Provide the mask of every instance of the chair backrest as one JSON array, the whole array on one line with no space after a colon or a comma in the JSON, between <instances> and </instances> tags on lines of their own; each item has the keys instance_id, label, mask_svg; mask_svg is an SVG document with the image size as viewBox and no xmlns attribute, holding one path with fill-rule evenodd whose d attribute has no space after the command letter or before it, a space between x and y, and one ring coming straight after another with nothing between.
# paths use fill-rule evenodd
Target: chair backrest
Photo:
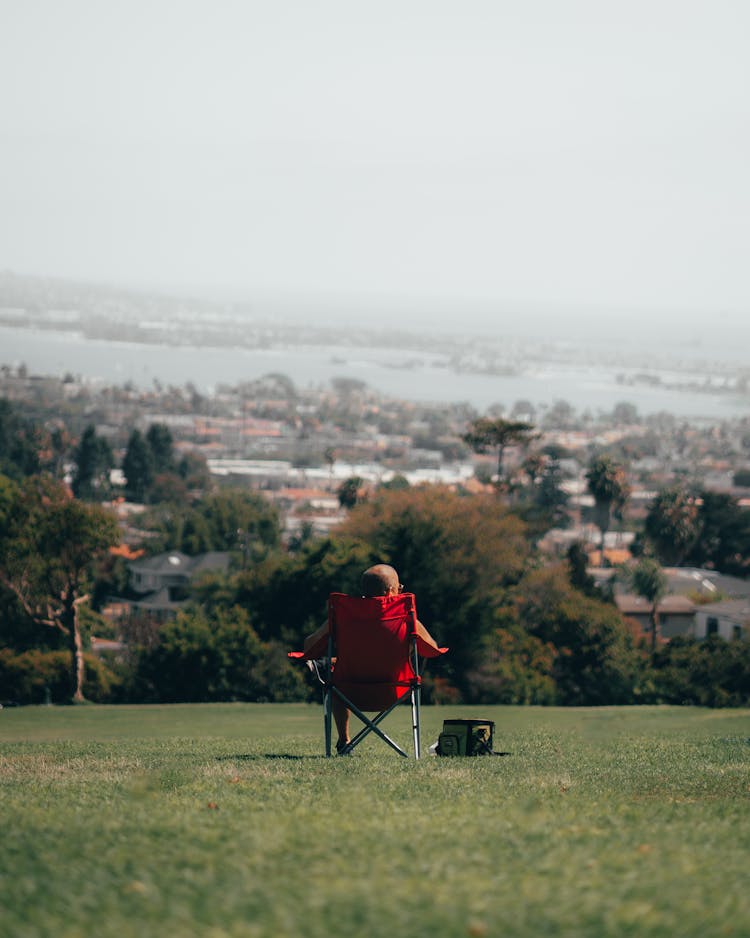
<instances>
[{"instance_id":1,"label":"chair backrest","mask_svg":"<svg viewBox=\"0 0 750 938\"><path fill-rule=\"evenodd\" d=\"M334 592L329 598L329 624L333 645L333 652L337 659L335 670L335 682L402 684L417 677L411 660L416 636L416 611L414 594L403 593L390 597L354 597Z\"/></svg>"}]
</instances>

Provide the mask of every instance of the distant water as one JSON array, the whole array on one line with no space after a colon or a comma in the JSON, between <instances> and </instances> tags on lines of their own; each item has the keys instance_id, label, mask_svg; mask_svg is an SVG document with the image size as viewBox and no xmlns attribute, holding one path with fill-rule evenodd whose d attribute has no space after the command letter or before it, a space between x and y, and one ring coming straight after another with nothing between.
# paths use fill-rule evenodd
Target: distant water
<instances>
[{"instance_id":1,"label":"distant water","mask_svg":"<svg viewBox=\"0 0 750 938\"><path fill-rule=\"evenodd\" d=\"M183 386L190 381L205 394L220 385L249 381L273 371L287 375L299 389L326 386L334 376L360 379L377 391L407 400L439 402L468 402L480 411L497 402L509 408L518 400L528 400L537 407L549 406L558 400L568 401L577 411L608 412L619 402L630 401L642 415L665 411L677 416L716 419L750 415L750 399L733 394L675 390L653 385L622 386L616 382L616 375L629 373L624 367L574 367L555 362L531 368L516 376L459 374L439 365L445 361L442 355L394 349L311 346L267 349L173 347L86 339L77 334L0 327L0 364L15 366L24 363L31 373L58 376L68 373L84 378L119 385L129 381L141 388L151 387L156 379L163 385Z\"/></svg>"}]
</instances>

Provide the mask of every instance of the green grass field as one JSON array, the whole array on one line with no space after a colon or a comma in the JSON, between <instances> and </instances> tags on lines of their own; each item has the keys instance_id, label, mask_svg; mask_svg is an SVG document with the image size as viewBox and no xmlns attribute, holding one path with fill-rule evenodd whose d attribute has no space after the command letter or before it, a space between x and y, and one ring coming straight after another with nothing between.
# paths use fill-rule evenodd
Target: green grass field
<instances>
[{"instance_id":1,"label":"green grass field","mask_svg":"<svg viewBox=\"0 0 750 938\"><path fill-rule=\"evenodd\" d=\"M497 747L512 753L505 758L404 760L375 740L350 758L323 759L321 707L311 705L236 705L132 707L25 708L0 710L0 937L108 938L194 936L494 936L750 936L750 712L667 708L546 709L538 708L424 708L423 743L433 742L445 717L485 716L497 721ZM394 736L409 741L407 708L395 719Z\"/></svg>"}]
</instances>

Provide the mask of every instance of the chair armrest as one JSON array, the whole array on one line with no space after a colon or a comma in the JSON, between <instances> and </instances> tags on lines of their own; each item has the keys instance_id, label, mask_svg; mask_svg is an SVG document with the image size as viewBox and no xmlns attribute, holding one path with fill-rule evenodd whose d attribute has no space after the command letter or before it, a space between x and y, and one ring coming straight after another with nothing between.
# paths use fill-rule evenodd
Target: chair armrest
<instances>
[{"instance_id":1,"label":"chair armrest","mask_svg":"<svg viewBox=\"0 0 750 938\"><path fill-rule=\"evenodd\" d=\"M450 651L448 647L438 647L431 645L417 637L417 651L421 658L436 658Z\"/></svg>"}]
</instances>

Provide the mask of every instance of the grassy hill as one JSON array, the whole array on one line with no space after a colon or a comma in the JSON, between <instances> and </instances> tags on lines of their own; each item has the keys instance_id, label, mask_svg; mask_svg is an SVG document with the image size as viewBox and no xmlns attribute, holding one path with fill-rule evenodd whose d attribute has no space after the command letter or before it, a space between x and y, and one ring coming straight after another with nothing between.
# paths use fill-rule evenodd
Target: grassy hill
<instances>
[{"instance_id":1,"label":"grassy hill","mask_svg":"<svg viewBox=\"0 0 750 938\"><path fill-rule=\"evenodd\" d=\"M661 708L544 709L540 708L425 708L423 742L434 741L444 718L472 715L493 718L504 758L403 760L379 743L368 743L350 759L323 759L321 709L313 705L227 705L140 707L25 708L0 710L0 934L3 938L145 936L441 936L666 936L747 935L750 931L750 898L746 886L750 831L750 711ZM409 739L408 713L397 715L394 736Z\"/></svg>"}]
</instances>

